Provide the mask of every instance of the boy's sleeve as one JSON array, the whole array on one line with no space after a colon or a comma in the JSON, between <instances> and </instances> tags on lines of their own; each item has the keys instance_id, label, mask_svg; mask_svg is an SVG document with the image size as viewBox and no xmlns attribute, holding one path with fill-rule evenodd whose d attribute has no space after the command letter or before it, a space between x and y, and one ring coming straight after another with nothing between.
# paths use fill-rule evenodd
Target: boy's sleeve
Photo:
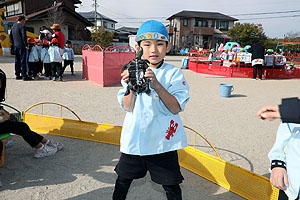
<instances>
[{"instance_id":1,"label":"boy's sleeve","mask_svg":"<svg viewBox=\"0 0 300 200\"><path fill-rule=\"evenodd\" d=\"M117 97L118 101L121 106L122 110L126 112L125 108L124 110L123 99L125 94L127 90L127 83L126 83L122 80L121 79L121 83L123 87L123 88L119 90Z\"/></svg>"},{"instance_id":2,"label":"boy's sleeve","mask_svg":"<svg viewBox=\"0 0 300 200\"><path fill-rule=\"evenodd\" d=\"M188 101L190 97L189 94L189 86L184 77L184 76L183 72L179 69L176 69L176 71L173 75L171 79L171 84L169 88L167 88L167 91L176 98L178 102L180 107L180 111L183 111L185 107L185 106Z\"/></svg>"},{"instance_id":3,"label":"boy's sleeve","mask_svg":"<svg viewBox=\"0 0 300 200\"><path fill-rule=\"evenodd\" d=\"M282 121L284 122L295 123L300 123L300 101L299 99L295 97L296 98L290 98L282 99L282 103L283 104L279 105L279 109Z\"/></svg>"},{"instance_id":4,"label":"boy's sleeve","mask_svg":"<svg viewBox=\"0 0 300 200\"><path fill-rule=\"evenodd\" d=\"M291 131L288 123L281 123L278 129L275 143L272 148L268 155L270 162L272 162L272 160L279 160L285 162L286 162L285 147L286 145L289 141L291 137Z\"/></svg>"},{"instance_id":5,"label":"boy's sleeve","mask_svg":"<svg viewBox=\"0 0 300 200\"><path fill-rule=\"evenodd\" d=\"M75 58L74 53L73 49L71 49L71 50L71 59L74 60L74 56Z\"/></svg>"},{"instance_id":6,"label":"boy's sleeve","mask_svg":"<svg viewBox=\"0 0 300 200\"><path fill-rule=\"evenodd\" d=\"M44 61L45 53L45 49L42 49L41 54L41 61Z\"/></svg>"},{"instance_id":7,"label":"boy's sleeve","mask_svg":"<svg viewBox=\"0 0 300 200\"><path fill-rule=\"evenodd\" d=\"M36 61L38 61L39 60L37 48L34 46L35 48L32 49L35 62Z\"/></svg>"}]
</instances>

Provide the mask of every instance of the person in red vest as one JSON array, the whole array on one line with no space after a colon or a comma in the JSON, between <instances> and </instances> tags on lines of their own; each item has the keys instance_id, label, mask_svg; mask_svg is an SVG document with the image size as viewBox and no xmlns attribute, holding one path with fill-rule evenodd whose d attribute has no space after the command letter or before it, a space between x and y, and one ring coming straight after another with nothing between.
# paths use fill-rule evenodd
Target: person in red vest
<instances>
[{"instance_id":1,"label":"person in red vest","mask_svg":"<svg viewBox=\"0 0 300 200\"><path fill-rule=\"evenodd\" d=\"M53 24L51 28L52 29L54 33L52 35L52 39L55 38L57 38L58 39L59 47L63 49L64 47L65 37L62 31L61 30L61 26L58 24Z\"/></svg>"}]
</instances>

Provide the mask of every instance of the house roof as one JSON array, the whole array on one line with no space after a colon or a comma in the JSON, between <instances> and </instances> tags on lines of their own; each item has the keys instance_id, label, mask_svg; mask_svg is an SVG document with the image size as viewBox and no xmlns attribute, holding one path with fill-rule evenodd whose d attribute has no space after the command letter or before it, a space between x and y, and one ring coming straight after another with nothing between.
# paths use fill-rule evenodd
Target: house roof
<instances>
[{"instance_id":1,"label":"house roof","mask_svg":"<svg viewBox=\"0 0 300 200\"><path fill-rule=\"evenodd\" d=\"M237 19L229 16L218 12L211 12L193 11L188 11L184 10L182 11L177 13L173 15L166 19L168 20L179 17L180 18L200 18L205 19L220 20L237 21L239 20Z\"/></svg>"},{"instance_id":2,"label":"house roof","mask_svg":"<svg viewBox=\"0 0 300 200\"><path fill-rule=\"evenodd\" d=\"M87 19L94 19L95 17L95 11L91 11L89 12L78 12L80 15ZM97 12L97 19L102 19L110 21L115 23L119 23L118 22Z\"/></svg>"},{"instance_id":3,"label":"house roof","mask_svg":"<svg viewBox=\"0 0 300 200\"><path fill-rule=\"evenodd\" d=\"M69 8L64 6L62 1L56 4L56 5L49 8L44 9L30 14L26 16L25 16L28 21L35 21L42 20L47 14L48 16L48 11L52 10L56 8L60 7L64 10L70 14L74 16L79 20L86 24L88 26L93 26L93 24L76 12Z\"/></svg>"},{"instance_id":4,"label":"house roof","mask_svg":"<svg viewBox=\"0 0 300 200\"><path fill-rule=\"evenodd\" d=\"M138 30L138 28L126 27L122 27L115 30L120 33L131 34L136 34Z\"/></svg>"}]
</instances>

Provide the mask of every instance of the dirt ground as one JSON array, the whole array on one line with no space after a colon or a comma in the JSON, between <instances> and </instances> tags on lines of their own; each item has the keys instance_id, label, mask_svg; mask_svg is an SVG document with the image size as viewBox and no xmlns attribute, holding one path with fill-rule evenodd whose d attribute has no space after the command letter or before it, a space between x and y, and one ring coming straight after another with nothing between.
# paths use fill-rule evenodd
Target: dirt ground
<instances>
[{"instance_id":1,"label":"dirt ground","mask_svg":"<svg viewBox=\"0 0 300 200\"><path fill-rule=\"evenodd\" d=\"M272 122L262 121L257 118L256 113L261 106L268 104L277 104L281 103L281 98L299 96L300 86L300 79L284 80L270 80L254 81L249 79L220 77L200 74L187 70L183 70L190 88L190 100L181 116L183 123L202 133L216 148L224 160L254 172L268 177L269 162L267 155L275 140L276 131L279 125L279 120ZM114 168L120 156L119 147L111 145L50 135L46 135L47 138L53 138L65 144L64 149L51 157L39 159L33 159L33 149L18 136L11 136L14 143L13 147L7 149L5 167L0 169L0 179L3 185L0 189L0 200L47 199L111 199L116 177ZM121 109L117 101L116 95L121 86L120 84L107 87L102 87L93 82L82 79L82 70L81 57L77 56L75 62L76 77L71 75L68 67L63 82L56 82L48 80L30 81L23 81L15 80L14 71L14 58L0 57L0 68L7 73L7 97L5 102L23 111L35 103L48 101L61 103L71 108L85 121L122 125L125 114ZM181 186L183 191L183 199L190 200L206 199L210 200L219 199L244 199L182 168L182 172L185 179ZM152 182L150 177L146 175L146 178L134 181L128 195L128 200L137 199L166 199L163 189ZM222 83L234 84L234 90L230 98L221 98L219 85ZM167 56L165 61L180 67L182 56ZM196 145L198 149L213 154L212 150L198 137ZM194 135L187 130L189 144L194 145ZM64 113L64 118L73 118L69 113ZM51 113L56 110L51 108Z\"/></svg>"}]
</instances>

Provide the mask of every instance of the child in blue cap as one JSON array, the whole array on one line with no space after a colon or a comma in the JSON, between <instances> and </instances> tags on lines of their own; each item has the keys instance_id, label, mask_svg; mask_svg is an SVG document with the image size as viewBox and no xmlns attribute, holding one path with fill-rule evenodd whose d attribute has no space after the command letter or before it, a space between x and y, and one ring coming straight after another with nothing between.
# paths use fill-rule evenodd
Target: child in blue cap
<instances>
[{"instance_id":1,"label":"child in blue cap","mask_svg":"<svg viewBox=\"0 0 300 200\"><path fill-rule=\"evenodd\" d=\"M115 169L118 176L115 186L113 197L114 200L121 200L125 199L132 180L144 177L149 170L152 181L163 186L168 199L174 199L178 200L182 199L181 189L179 185L183 179L178 161L177 150L187 147L187 141L185 132L179 114L184 108L189 99L189 87L181 70L177 67L164 62L164 57L171 47L169 42L168 31L162 23L154 20L150 20L141 25L137 33L136 40L136 50L143 47L143 54L142 58L149 61L148 67L144 76L150 80L150 93L143 92L139 93L131 89L127 92L129 77L129 73L126 69L121 75L122 79L121 82L123 87L118 94L118 100L122 108L126 112L121 135L121 145L120 149L122 153L118 164Z\"/></svg>"}]
</instances>

